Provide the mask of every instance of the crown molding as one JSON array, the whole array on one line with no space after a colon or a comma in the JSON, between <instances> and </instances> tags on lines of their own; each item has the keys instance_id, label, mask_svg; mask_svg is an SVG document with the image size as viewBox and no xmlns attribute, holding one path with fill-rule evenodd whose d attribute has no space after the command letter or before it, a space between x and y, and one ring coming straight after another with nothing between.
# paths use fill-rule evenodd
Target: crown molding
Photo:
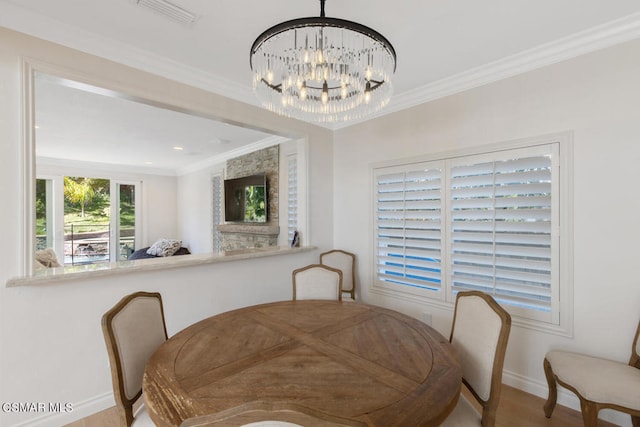
<instances>
[{"instance_id":1,"label":"crown molding","mask_svg":"<svg viewBox=\"0 0 640 427\"><path fill-rule=\"evenodd\" d=\"M615 20L527 50L511 56L489 63L394 96L386 108L364 119L345 123L318 124L323 127L335 130L347 127L503 79L530 71L594 51L635 39L640 37L640 12ZM158 55L109 39L30 11L10 3L0 2L0 25L21 32L120 63L151 73L197 87L250 105L259 106L250 86L231 81Z\"/></svg>"}]
</instances>

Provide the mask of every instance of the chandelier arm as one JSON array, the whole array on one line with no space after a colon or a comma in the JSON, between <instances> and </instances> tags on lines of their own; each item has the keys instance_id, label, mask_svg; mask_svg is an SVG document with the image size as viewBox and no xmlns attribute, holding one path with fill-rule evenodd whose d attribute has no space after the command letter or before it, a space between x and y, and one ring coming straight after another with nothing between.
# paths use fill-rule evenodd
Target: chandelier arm
<instances>
[{"instance_id":1,"label":"chandelier arm","mask_svg":"<svg viewBox=\"0 0 640 427\"><path fill-rule=\"evenodd\" d=\"M371 83L373 83L371 87L371 90L373 90L377 88L385 83L385 81L370 80Z\"/></svg>"},{"instance_id":2,"label":"chandelier arm","mask_svg":"<svg viewBox=\"0 0 640 427\"><path fill-rule=\"evenodd\" d=\"M260 81L264 84L277 92L281 93L282 91L282 84L279 84L275 85L271 84L266 80L264 78Z\"/></svg>"}]
</instances>

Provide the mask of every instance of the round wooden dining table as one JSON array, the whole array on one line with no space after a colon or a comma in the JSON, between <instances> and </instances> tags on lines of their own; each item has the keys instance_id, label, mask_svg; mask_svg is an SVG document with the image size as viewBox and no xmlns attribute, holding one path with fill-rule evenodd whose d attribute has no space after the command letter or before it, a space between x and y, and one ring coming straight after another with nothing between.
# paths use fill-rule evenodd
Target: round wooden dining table
<instances>
[{"instance_id":1,"label":"round wooden dining table","mask_svg":"<svg viewBox=\"0 0 640 427\"><path fill-rule=\"evenodd\" d=\"M349 302L310 300L298 300L257 305L223 313L203 320L179 332L160 346L147 363L143 383L143 394L150 416L157 426L178 426L186 419L226 411L254 402L290 404L371 426L438 426L456 406L461 386L462 370L456 351L445 338L431 327L413 318L395 311L371 305Z\"/></svg>"}]
</instances>

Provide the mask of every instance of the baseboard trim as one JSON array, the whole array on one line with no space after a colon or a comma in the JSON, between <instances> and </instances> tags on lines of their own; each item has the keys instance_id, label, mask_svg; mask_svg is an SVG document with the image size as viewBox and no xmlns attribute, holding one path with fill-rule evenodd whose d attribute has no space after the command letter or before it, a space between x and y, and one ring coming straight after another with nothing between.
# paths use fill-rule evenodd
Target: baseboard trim
<instances>
[{"instance_id":1,"label":"baseboard trim","mask_svg":"<svg viewBox=\"0 0 640 427\"><path fill-rule=\"evenodd\" d=\"M504 370L503 375L503 383L507 385L542 398L546 400L548 396L548 386L546 382L540 382L524 376ZM610 410L602 410L599 415L600 419L616 424L622 427L632 427L630 416L621 412ZM580 405L579 400L575 394L558 385L558 393L557 404L561 405L580 412ZM543 411L542 405L539 411Z\"/></svg>"},{"instance_id":2,"label":"baseboard trim","mask_svg":"<svg viewBox=\"0 0 640 427\"><path fill-rule=\"evenodd\" d=\"M115 403L112 392L108 392L73 404L71 412L47 413L13 425L13 427L59 427L92 415L101 411L115 406Z\"/></svg>"}]
</instances>

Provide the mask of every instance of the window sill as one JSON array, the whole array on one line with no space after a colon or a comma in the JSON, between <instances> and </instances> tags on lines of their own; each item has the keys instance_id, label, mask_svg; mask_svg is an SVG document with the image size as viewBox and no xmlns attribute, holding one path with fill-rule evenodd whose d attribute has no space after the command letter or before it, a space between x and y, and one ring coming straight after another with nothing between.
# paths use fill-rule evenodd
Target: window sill
<instances>
[{"instance_id":1,"label":"window sill","mask_svg":"<svg viewBox=\"0 0 640 427\"><path fill-rule=\"evenodd\" d=\"M315 247L290 248L289 247L277 247L256 248L223 252L218 254L211 253L205 254L193 254L173 257L123 261L116 263L95 264L79 266L54 268L38 271L33 276L11 278L6 283L6 287L29 286L44 285L73 280L114 276L136 272L154 271L213 264L225 262L291 254L315 250Z\"/></svg>"}]
</instances>

